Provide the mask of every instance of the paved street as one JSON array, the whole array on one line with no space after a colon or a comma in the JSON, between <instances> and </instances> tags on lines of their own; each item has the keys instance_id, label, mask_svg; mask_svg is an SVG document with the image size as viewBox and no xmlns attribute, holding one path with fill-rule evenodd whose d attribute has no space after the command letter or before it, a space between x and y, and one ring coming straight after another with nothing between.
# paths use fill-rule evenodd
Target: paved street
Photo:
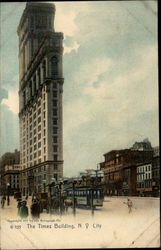
<instances>
[{"instance_id":1,"label":"paved street","mask_svg":"<svg viewBox=\"0 0 161 250\"><path fill-rule=\"evenodd\" d=\"M159 198L144 197L131 197L134 207L131 213L129 215L127 205L123 203L127 201L127 197L106 197L103 207L96 210L93 218L90 210L82 209L77 209L75 218L73 215L71 207L67 213L61 216L59 215L53 215L47 214L44 210L39 221L33 221L30 214L27 221L19 221L22 219L17 216L17 203L12 197L10 206L5 205L5 209L1 209L2 245L4 249L8 248L12 249L13 245L18 249L22 248L18 242L22 242L26 249L29 248L62 248L69 247L67 248L75 247L88 248L99 247L103 248L118 247L122 248L125 247L156 247L160 246L160 222L159 205L160 203ZM10 233L10 242L6 241L7 237L6 232ZM30 206L31 201L31 197L28 198L28 206Z\"/></svg>"}]
</instances>

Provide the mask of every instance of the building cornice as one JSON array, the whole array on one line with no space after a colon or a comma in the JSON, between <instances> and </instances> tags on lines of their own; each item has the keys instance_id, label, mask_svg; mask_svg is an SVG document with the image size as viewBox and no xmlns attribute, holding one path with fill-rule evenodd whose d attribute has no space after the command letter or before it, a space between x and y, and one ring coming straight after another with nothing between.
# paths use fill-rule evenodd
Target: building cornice
<instances>
[{"instance_id":1,"label":"building cornice","mask_svg":"<svg viewBox=\"0 0 161 250\"><path fill-rule=\"evenodd\" d=\"M20 171L21 173L35 169L42 166L54 164L62 164L65 162L62 160L60 161L48 161L37 164L31 167L30 167L23 169Z\"/></svg>"}]
</instances>

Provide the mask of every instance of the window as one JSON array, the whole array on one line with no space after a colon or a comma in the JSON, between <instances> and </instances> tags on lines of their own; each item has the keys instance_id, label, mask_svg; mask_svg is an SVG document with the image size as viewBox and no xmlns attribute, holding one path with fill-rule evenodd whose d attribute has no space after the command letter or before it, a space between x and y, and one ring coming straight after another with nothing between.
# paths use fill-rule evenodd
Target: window
<instances>
[{"instance_id":1,"label":"window","mask_svg":"<svg viewBox=\"0 0 161 250\"><path fill-rule=\"evenodd\" d=\"M45 102L43 105L43 106L45 110Z\"/></svg>"},{"instance_id":2,"label":"window","mask_svg":"<svg viewBox=\"0 0 161 250\"><path fill-rule=\"evenodd\" d=\"M41 134L42 133L38 134L38 140L41 139Z\"/></svg>"},{"instance_id":3,"label":"window","mask_svg":"<svg viewBox=\"0 0 161 250\"><path fill-rule=\"evenodd\" d=\"M53 138L53 142L56 143L57 143L57 136L54 136Z\"/></svg>"},{"instance_id":4,"label":"window","mask_svg":"<svg viewBox=\"0 0 161 250\"><path fill-rule=\"evenodd\" d=\"M41 117L38 118L38 123L42 122L41 121Z\"/></svg>"},{"instance_id":5,"label":"window","mask_svg":"<svg viewBox=\"0 0 161 250\"><path fill-rule=\"evenodd\" d=\"M46 134L46 130L44 128L44 137Z\"/></svg>"},{"instance_id":6,"label":"window","mask_svg":"<svg viewBox=\"0 0 161 250\"><path fill-rule=\"evenodd\" d=\"M38 126L38 131L42 130L41 129L41 125Z\"/></svg>"},{"instance_id":7,"label":"window","mask_svg":"<svg viewBox=\"0 0 161 250\"><path fill-rule=\"evenodd\" d=\"M35 143L34 148L34 152L36 150L37 146Z\"/></svg>"},{"instance_id":8,"label":"window","mask_svg":"<svg viewBox=\"0 0 161 250\"><path fill-rule=\"evenodd\" d=\"M36 137L34 137L34 144L36 141Z\"/></svg>"},{"instance_id":9,"label":"window","mask_svg":"<svg viewBox=\"0 0 161 250\"><path fill-rule=\"evenodd\" d=\"M36 74L34 77L34 83L33 81L34 87L34 94L36 91Z\"/></svg>"},{"instance_id":10,"label":"window","mask_svg":"<svg viewBox=\"0 0 161 250\"><path fill-rule=\"evenodd\" d=\"M57 152L57 146L54 146L53 148L54 152Z\"/></svg>"},{"instance_id":11,"label":"window","mask_svg":"<svg viewBox=\"0 0 161 250\"><path fill-rule=\"evenodd\" d=\"M53 129L53 133L56 134L57 134L57 129L59 128L55 127Z\"/></svg>"},{"instance_id":12,"label":"window","mask_svg":"<svg viewBox=\"0 0 161 250\"><path fill-rule=\"evenodd\" d=\"M32 159L32 155L30 155L30 162Z\"/></svg>"},{"instance_id":13,"label":"window","mask_svg":"<svg viewBox=\"0 0 161 250\"><path fill-rule=\"evenodd\" d=\"M46 121L44 119L44 128L46 125Z\"/></svg>"},{"instance_id":14,"label":"window","mask_svg":"<svg viewBox=\"0 0 161 250\"><path fill-rule=\"evenodd\" d=\"M44 146L46 143L46 139L44 137Z\"/></svg>"},{"instance_id":15,"label":"window","mask_svg":"<svg viewBox=\"0 0 161 250\"><path fill-rule=\"evenodd\" d=\"M57 97L57 91L55 89L53 92L53 97Z\"/></svg>"},{"instance_id":16,"label":"window","mask_svg":"<svg viewBox=\"0 0 161 250\"><path fill-rule=\"evenodd\" d=\"M39 108L38 111L38 115L41 114L41 108Z\"/></svg>"},{"instance_id":17,"label":"window","mask_svg":"<svg viewBox=\"0 0 161 250\"><path fill-rule=\"evenodd\" d=\"M57 78L58 74L58 60L57 56L53 56L51 59L51 74L54 79Z\"/></svg>"},{"instance_id":18,"label":"window","mask_svg":"<svg viewBox=\"0 0 161 250\"><path fill-rule=\"evenodd\" d=\"M41 80L40 67L38 70L38 84L40 85L41 84Z\"/></svg>"},{"instance_id":19,"label":"window","mask_svg":"<svg viewBox=\"0 0 161 250\"><path fill-rule=\"evenodd\" d=\"M46 74L46 60L44 60L43 63L43 77L45 80Z\"/></svg>"},{"instance_id":20,"label":"window","mask_svg":"<svg viewBox=\"0 0 161 250\"><path fill-rule=\"evenodd\" d=\"M45 117L45 111L44 113L44 119Z\"/></svg>"},{"instance_id":21,"label":"window","mask_svg":"<svg viewBox=\"0 0 161 250\"><path fill-rule=\"evenodd\" d=\"M32 151L32 146L30 149L30 154Z\"/></svg>"},{"instance_id":22,"label":"window","mask_svg":"<svg viewBox=\"0 0 161 250\"><path fill-rule=\"evenodd\" d=\"M34 123L34 127L36 127L36 120Z\"/></svg>"},{"instance_id":23,"label":"window","mask_svg":"<svg viewBox=\"0 0 161 250\"><path fill-rule=\"evenodd\" d=\"M46 147L44 147L44 153L46 153Z\"/></svg>"},{"instance_id":24,"label":"window","mask_svg":"<svg viewBox=\"0 0 161 250\"><path fill-rule=\"evenodd\" d=\"M57 116L57 109L53 109L53 116Z\"/></svg>"},{"instance_id":25,"label":"window","mask_svg":"<svg viewBox=\"0 0 161 250\"><path fill-rule=\"evenodd\" d=\"M36 153L35 151L34 155L34 159L35 159L37 154Z\"/></svg>"},{"instance_id":26,"label":"window","mask_svg":"<svg viewBox=\"0 0 161 250\"><path fill-rule=\"evenodd\" d=\"M54 155L54 160L57 161L57 157L58 159L57 155Z\"/></svg>"},{"instance_id":27,"label":"window","mask_svg":"<svg viewBox=\"0 0 161 250\"><path fill-rule=\"evenodd\" d=\"M53 84L53 88L56 88L57 87L57 83L55 81Z\"/></svg>"},{"instance_id":28,"label":"window","mask_svg":"<svg viewBox=\"0 0 161 250\"><path fill-rule=\"evenodd\" d=\"M46 156L44 156L44 161L46 161Z\"/></svg>"},{"instance_id":29,"label":"window","mask_svg":"<svg viewBox=\"0 0 161 250\"><path fill-rule=\"evenodd\" d=\"M57 119L55 119L57 118L53 119L53 125L57 125Z\"/></svg>"},{"instance_id":30,"label":"window","mask_svg":"<svg viewBox=\"0 0 161 250\"><path fill-rule=\"evenodd\" d=\"M38 156L41 156L41 150L38 151Z\"/></svg>"},{"instance_id":31,"label":"window","mask_svg":"<svg viewBox=\"0 0 161 250\"><path fill-rule=\"evenodd\" d=\"M57 100L53 100L53 106L57 107Z\"/></svg>"},{"instance_id":32,"label":"window","mask_svg":"<svg viewBox=\"0 0 161 250\"><path fill-rule=\"evenodd\" d=\"M54 170L58 170L58 168L57 164L54 164Z\"/></svg>"},{"instance_id":33,"label":"window","mask_svg":"<svg viewBox=\"0 0 161 250\"><path fill-rule=\"evenodd\" d=\"M38 143L38 148L42 147L41 146L41 142Z\"/></svg>"}]
</instances>

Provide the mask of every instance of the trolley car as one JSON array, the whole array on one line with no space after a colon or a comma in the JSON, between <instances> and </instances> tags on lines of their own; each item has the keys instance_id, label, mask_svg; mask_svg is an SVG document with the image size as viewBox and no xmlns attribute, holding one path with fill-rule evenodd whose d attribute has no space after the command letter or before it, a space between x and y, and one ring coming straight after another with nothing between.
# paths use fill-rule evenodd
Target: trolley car
<instances>
[{"instance_id":1,"label":"trolley car","mask_svg":"<svg viewBox=\"0 0 161 250\"><path fill-rule=\"evenodd\" d=\"M74 190L71 188L65 190L67 199L69 202L73 203L74 198L75 199L77 208L78 207L90 207L93 205L93 207L99 207L103 206L104 197L103 190L102 188L94 187L76 187ZM92 203L93 200L93 204Z\"/></svg>"}]
</instances>

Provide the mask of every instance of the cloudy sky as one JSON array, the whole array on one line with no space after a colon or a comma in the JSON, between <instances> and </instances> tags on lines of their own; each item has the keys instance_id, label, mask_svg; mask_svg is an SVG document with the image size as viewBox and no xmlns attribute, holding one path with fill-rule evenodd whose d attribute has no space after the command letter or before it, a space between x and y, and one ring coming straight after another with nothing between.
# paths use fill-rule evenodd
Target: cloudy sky
<instances>
[{"instance_id":1,"label":"cloudy sky","mask_svg":"<svg viewBox=\"0 0 161 250\"><path fill-rule=\"evenodd\" d=\"M113 149L130 148L135 141L141 141L148 137L154 147L159 145L158 118L158 74L157 41L157 1L109 1L87 2L83 1L81 2L55 2L56 7L55 30L60 31L64 33L64 100L64 174L68 176L76 175L79 171L89 168L96 168L97 164L103 160L103 154ZM18 93L18 38L16 33L18 24L26 3L24 2L2 2L1 7L1 66L0 115L1 122L0 125L0 147L1 155L7 151L14 151L17 147L19 150Z\"/></svg>"}]
</instances>

